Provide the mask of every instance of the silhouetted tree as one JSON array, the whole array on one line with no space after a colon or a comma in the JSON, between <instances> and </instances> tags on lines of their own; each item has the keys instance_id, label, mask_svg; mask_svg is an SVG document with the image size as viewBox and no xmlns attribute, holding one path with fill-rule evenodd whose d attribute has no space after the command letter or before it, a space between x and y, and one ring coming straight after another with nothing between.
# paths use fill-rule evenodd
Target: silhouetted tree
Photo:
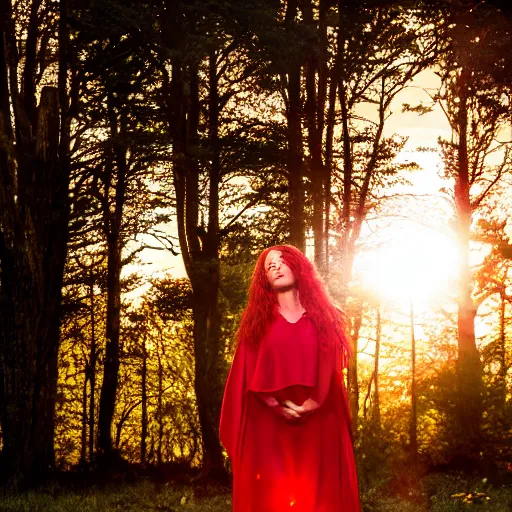
<instances>
[{"instance_id":1,"label":"silhouetted tree","mask_svg":"<svg viewBox=\"0 0 512 512\"><path fill-rule=\"evenodd\" d=\"M29 482L46 474L54 465L54 415L57 380L57 360L61 311L61 291L67 244L69 207L68 192L70 170L69 165L68 61L69 55L68 2L49 3L35 0L16 3L2 2L0 6L0 178L0 369L0 419L2 427L2 447L1 470L16 483Z\"/></svg>"}]
</instances>

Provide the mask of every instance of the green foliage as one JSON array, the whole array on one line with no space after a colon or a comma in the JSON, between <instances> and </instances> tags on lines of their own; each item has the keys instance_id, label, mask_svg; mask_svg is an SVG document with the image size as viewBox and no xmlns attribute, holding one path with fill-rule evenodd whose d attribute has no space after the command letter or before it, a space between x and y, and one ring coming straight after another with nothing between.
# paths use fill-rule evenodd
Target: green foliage
<instances>
[{"instance_id":1,"label":"green foliage","mask_svg":"<svg viewBox=\"0 0 512 512\"><path fill-rule=\"evenodd\" d=\"M369 491L388 483L391 477L391 459L396 452L394 452L394 436L390 435L388 431L371 421L366 421L358 433L356 445L358 474L361 492L364 494Z\"/></svg>"},{"instance_id":2,"label":"green foliage","mask_svg":"<svg viewBox=\"0 0 512 512\"><path fill-rule=\"evenodd\" d=\"M169 277L153 281L151 290L147 293L147 302L157 311L159 316L164 322L173 321L181 321L190 317L192 302L192 288L189 280L185 278L177 278Z\"/></svg>"},{"instance_id":3,"label":"green foliage","mask_svg":"<svg viewBox=\"0 0 512 512\"><path fill-rule=\"evenodd\" d=\"M126 326L118 410L116 415L119 443L124 455L131 461L140 460L142 421L142 395L143 375L145 371L147 414L147 425L145 463L160 465L164 463L183 463L187 466L198 465L201 456L200 437L194 388L194 353L191 311L188 303L190 299L190 283L185 279L165 278L153 281L153 286L145 296L145 300L131 316L132 323Z\"/></svg>"},{"instance_id":4,"label":"green foliage","mask_svg":"<svg viewBox=\"0 0 512 512\"><path fill-rule=\"evenodd\" d=\"M446 363L432 375L428 376L420 383L418 391L421 397L419 414L423 418L422 422L425 428L421 428L421 438L424 444L424 452L429 461L434 465L448 462L452 456L458 434L456 420L456 397L454 391L457 387L457 379L454 364Z\"/></svg>"}]
</instances>

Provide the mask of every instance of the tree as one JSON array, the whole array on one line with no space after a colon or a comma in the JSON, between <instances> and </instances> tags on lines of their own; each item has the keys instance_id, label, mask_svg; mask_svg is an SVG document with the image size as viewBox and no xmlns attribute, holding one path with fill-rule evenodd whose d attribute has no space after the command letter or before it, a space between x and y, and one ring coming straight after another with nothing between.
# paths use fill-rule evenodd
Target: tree
<instances>
[{"instance_id":1,"label":"tree","mask_svg":"<svg viewBox=\"0 0 512 512\"><path fill-rule=\"evenodd\" d=\"M76 408L78 392L75 388L81 388L81 448L80 463L84 465L88 462L92 463L95 457L97 415L98 381L98 370L102 363L102 355L105 342L104 338L105 326L105 300L106 280L105 255L99 254L94 257L89 250L81 252L76 246L76 233L70 232L69 255L66 266L63 287L63 314L59 355L59 378L58 391L59 397L55 421L55 441L61 446L74 446L73 442L65 443L62 438L73 437L73 420L78 412ZM56 452L60 459L72 459L72 454L61 450ZM79 238L80 246L84 243L83 238Z\"/></svg>"},{"instance_id":2,"label":"tree","mask_svg":"<svg viewBox=\"0 0 512 512\"><path fill-rule=\"evenodd\" d=\"M482 398L482 367L475 337L475 319L479 303L473 295L473 278L469 260L474 216L485 204L493 190L510 168L510 151L498 140L500 129L509 120L509 110L501 87L483 70L478 68L480 51L478 25L472 25L474 13L465 10L453 13L458 22L450 34L450 47L441 71L442 87L435 99L442 105L453 134L452 139L440 141L446 176L453 179L454 226L460 249L460 263L458 309L458 362L459 388L458 417L460 432L460 452L465 455L478 457L481 438ZM460 30L461 23L469 23L475 30ZM496 154L499 160L496 164L492 161Z\"/></svg>"},{"instance_id":3,"label":"tree","mask_svg":"<svg viewBox=\"0 0 512 512\"><path fill-rule=\"evenodd\" d=\"M280 71L280 78L282 82L282 91L286 106L288 155L287 167L289 188L288 192L290 225L290 243L303 251L305 247L305 219L304 206L305 194L303 180L303 164L301 83L301 73L304 59L302 46L295 43L290 48L287 61L281 60L282 67ZM292 40L298 36L296 26L299 15L299 0L287 0L283 26L286 35Z\"/></svg>"},{"instance_id":4,"label":"tree","mask_svg":"<svg viewBox=\"0 0 512 512\"><path fill-rule=\"evenodd\" d=\"M512 412L507 392L508 386L507 377L510 366L510 355L508 349L508 342L510 335L510 306L512 299L510 292L511 260L506 258L506 252L511 246L507 230L508 219L499 214L508 203L508 198L503 192L508 186L504 183L491 202L487 205L475 225L473 235L475 242L483 244L490 249L480 265L474 271L475 288L473 292L473 300L480 304L485 316L492 315L489 334L486 338L487 343L480 349L483 371L484 391L483 404L485 415L482 422L482 432L486 458L496 463L508 455L507 443L510 437L507 430Z\"/></svg>"},{"instance_id":5,"label":"tree","mask_svg":"<svg viewBox=\"0 0 512 512\"><path fill-rule=\"evenodd\" d=\"M390 115L390 106L397 94L408 86L413 77L433 63L436 57L438 41L429 27L419 31L412 28L411 19L416 15L400 4L380 5L371 8L351 2L340 2L338 4L338 27L332 72L335 85L330 94L330 103L338 100L341 129L339 157L333 153L332 178L327 180L329 187L334 187L338 191L326 202L325 209L329 212L331 200L337 221L331 224L336 234L335 246L330 249L332 259L339 271L330 275L336 280L337 298L341 305L345 305L348 297L353 265L363 224L369 212L375 210L384 191L402 180L399 171L414 170L415 164L401 165L392 161L403 147L406 141L398 136L384 137L384 130ZM350 365L348 375L349 394L352 412L358 410L357 366ZM369 106L373 107L373 115L361 116L358 109ZM358 339L352 336L353 354L358 351ZM327 155L335 151L327 145Z\"/></svg>"},{"instance_id":6,"label":"tree","mask_svg":"<svg viewBox=\"0 0 512 512\"><path fill-rule=\"evenodd\" d=\"M69 146L68 75L69 37L67 0L61 0L58 4L35 1L18 3L2 2L0 17L0 98L0 275L0 417L3 439L1 466L3 472L16 484L26 483L45 475L54 464L53 433L57 378L57 360L61 311L61 291L67 245L69 208L68 193L70 171L68 158ZM50 78L54 69L58 69L58 78Z\"/></svg>"},{"instance_id":7,"label":"tree","mask_svg":"<svg viewBox=\"0 0 512 512\"><path fill-rule=\"evenodd\" d=\"M121 4L114 0L102 4L94 3L77 11L74 21L77 28L76 46L83 57L75 66L82 93L77 106L80 112L78 131L81 135L77 153L80 159L74 179L75 193L82 205L82 213L88 212L90 217L82 220L82 229L95 235L96 246L93 250L104 253L107 268L106 277L107 304L106 313L106 342L98 421L98 452L108 456L113 449L112 426L115 410L121 354L120 339L122 285L121 272L126 265L135 261L139 253L145 248L173 250L173 239L157 229L156 224L169 219L158 210L169 206L166 196L166 181L160 178L164 171L156 166L163 161L161 132L157 127L154 80L155 71L148 56L148 49L153 39L143 39L148 35L153 13L148 3L145 17L140 17L140 4ZM150 236L157 240L156 246L147 242Z\"/></svg>"},{"instance_id":8,"label":"tree","mask_svg":"<svg viewBox=\"0 0 512 512\"><path fill-rule=\"evenodd\" d=\"M218 436L218 427L223 386L222 375L224 348L221 338L221 318L219 308L220 268L220 253L223 236L228 232L232 221L221 227L221 198L222 182L230 180L232 170L225 165L233 150L226 142L231 139L229 118L226 118L226 104L235 101L252 69L244 60L241 66L236 66L237 58L243 55L241 39L222 30L226 23L224 8L219 2L217 15L209 17L197 6L189 6L182 2L164 2L161 27L163 44L170 54L161 54L162 106L166 119L169 138L173 145L172 160L178 234L183 260L192 288L192 308L194 325L195 386L203 443L203 461L202 474L224 479L225 473L223 456Z\"/></svg>"}]
</instances>

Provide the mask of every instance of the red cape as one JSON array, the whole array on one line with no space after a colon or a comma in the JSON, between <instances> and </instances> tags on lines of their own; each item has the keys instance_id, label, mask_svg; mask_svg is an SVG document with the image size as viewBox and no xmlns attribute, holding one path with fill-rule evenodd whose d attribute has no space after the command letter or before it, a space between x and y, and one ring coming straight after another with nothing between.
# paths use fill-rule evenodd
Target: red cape
<instances>
[{"instance_id":1,"label":"red cape","mask_svg":"<svg viewBox=\"0 0 512 512\"><path fill-rule=\"evenodd\" d=\"M356 472L350 432L349 408L341 371L341 346L338 342L318 341L315 328L307 314L293 325L278 315L258 348L250 346L242 341L237 349L226 385L220 420L220 438L233 462L233 512L281 512L291 506L302 512L360 512ZM288 423L262 400L262 395L270 395L282 400L289 399L300 405L306 398L313 398L321 406L298 424Z\"/></svg>"}]
</instances>

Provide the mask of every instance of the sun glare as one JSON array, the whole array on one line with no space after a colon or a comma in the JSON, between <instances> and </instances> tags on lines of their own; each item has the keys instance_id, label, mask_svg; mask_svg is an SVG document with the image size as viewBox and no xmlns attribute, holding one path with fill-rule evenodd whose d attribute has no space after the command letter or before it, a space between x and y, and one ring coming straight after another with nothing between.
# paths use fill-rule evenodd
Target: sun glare
<instances>
[{"instance_id":1,"label":"sun glare","mask_svg":"<svg viewBox=\"0 0 512 512\"><path fill-rule=\"evenodd\" d=\"M412 300L416 305L425 306L435 301L441 301L443 297L454 293L457 278L458 258L456 242L445 234L429 229L416 227L410 223L387 228L387 242L383 243L373 250L362 253L355 263L355 278L362 288L379 300L406 305Z\"/></svg>"}]
</instances>

